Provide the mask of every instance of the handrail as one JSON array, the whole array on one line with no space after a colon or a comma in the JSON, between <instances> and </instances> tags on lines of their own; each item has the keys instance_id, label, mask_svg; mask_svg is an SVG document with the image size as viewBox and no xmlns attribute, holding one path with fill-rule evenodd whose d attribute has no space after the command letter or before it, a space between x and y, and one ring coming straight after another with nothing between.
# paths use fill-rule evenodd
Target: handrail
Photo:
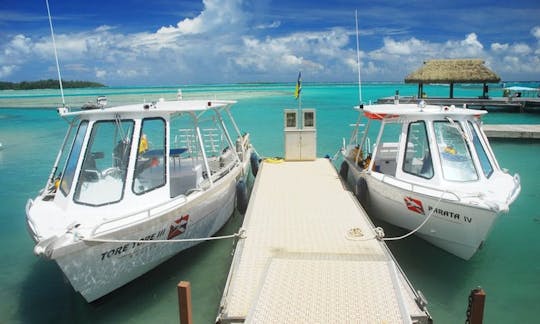
<instances>
[{"instance_id":1,"label":"handrail","mask_svg":"<svg viewBox=\"0 0 540 324\"><path fill-rule=\"evenodd\" d=\"M509 195L506 201L506 202L508 205L512 203L517 197L521 190L520 177L518 173L517 173L513 175L514 187L512 191Z\"/></svg>"},{"instance_id":2,"label":"handrail","mask_svg":"<svg viewBox=\"0 0 540 324\"><path fill-rule=\"evenodd\" d=\"M150 211L163 205L163 203L160 203L148 208L141 211L134 212L130 214L125 215L106 220L95 226L90 233L92 237L93 236L100 233L96 233L99 228L107 224L113 223L113 222L126 219L134 216L139 215L146 213L146 214L142 219L152 218L151 217ZM186 200L186 197L180 194L177 198L171 201L178 200L181 198L185 200Z\"/></svg>"},{"instance_id":3,"label":"handrail","mask_svg":"<svg viewBox=\"0 0 540 324\"><path fill-rule=\"evenodd\" d=\"M414 189L417 187L438 192L443 193L443 195L447 193L452 195L456 197L456 200L460 202L462 201L460 196L455 193L455 192L447 190L441 190L434 188L426 186L420 184L416 184L408 182L398 179L392 176L391 179L405 184L410 186L411 187L410 191L421 193L417 190L419 189ZM385 179L391 177L386 174L382 174L382 178L380 180L388 184L393 185L387 181L385 181Z\"/></svg>"},{"instance_id":4,"label":"handrail","mask_svg":"<svg viewBox=\"0 0 540 324\"><path fill-rule=\"evenodd\" d=\"M150 212L154 209L159 207L163 204L161 203L148 208L141 211L134 212L130 214L109 219L95 226L92 230L90 234L93 236L97 234L97 230L104 225L112 223L117 221L122 220L135 216L139 215L143 216L139 219L146 219L151 218ZM238 165L238 160L233 160L221 169L216 173L212 175L212 178L216 180L216 181L226 175ZM204 188L194 188L193 192L199 192L204 190ZM179 195L178 198L187 199L185 195ZM167 203L171 203L171 201Z\"/></svg>"}]
</instances>

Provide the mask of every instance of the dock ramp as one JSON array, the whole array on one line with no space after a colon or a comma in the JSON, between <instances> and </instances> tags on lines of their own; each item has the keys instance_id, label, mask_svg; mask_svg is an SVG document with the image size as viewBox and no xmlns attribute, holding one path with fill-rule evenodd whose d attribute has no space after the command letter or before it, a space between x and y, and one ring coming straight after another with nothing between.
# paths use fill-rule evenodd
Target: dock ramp
<instances>
[{"instance_id":1,"label":"dock ramp","mask_svg":"<svg viewBox=\"0 0 540 324\"><path fill-rule=\"evenodd\" d=\"M243 226L247 236L238 242L222 299L217 323L431 323L431 318L425 307L425 302L411 286L384 243L376 239L372 224L352 193L345 188L330 161L324 158L313 161L273 163L263 162L257 176Z\"/></svg>"}]
</instances>

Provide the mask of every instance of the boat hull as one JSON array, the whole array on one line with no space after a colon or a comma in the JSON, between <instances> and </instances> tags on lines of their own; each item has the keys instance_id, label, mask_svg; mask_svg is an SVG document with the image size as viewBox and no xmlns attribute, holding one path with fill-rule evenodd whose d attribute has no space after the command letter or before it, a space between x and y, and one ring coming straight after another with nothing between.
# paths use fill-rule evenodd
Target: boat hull
<instances>
[{"instance_id":1,"label":"boat hull","mask_svg":"<svg viewBox=\"0 0 540 324\"><path fill-rule=\"evenodd\" d=\"M54 252L52 256L73 286L89 303L124 285L157 266L161 263L183 250L193 246L201 242L150 243L94 242L81 241L68 248L75 251L56 256ZM223 226L233 213L236 200L236 182L241 179L239 167L236 176L229 174L230 179L222 181L192 200L184 201L179 200L179 204L149 220L96 238L102 239L121 240L143 240L147 241L164 240L170 241L193 238L203 238L212 236Z\"/></svg>"},{"instance_id":2,"label":"boat hull","mask_svg":"<svg viewBox=\"0 0 540 324\"><path fill-rule=\"evenodd\" d=\"M370 216L375 217L393 225L409 230L415 230L425 221L426 217L431 217L415 234L432 244L454 255L466 260L470 259L483 244L500 212L490 209L441 198L442 196L433 196L411 191L378 179L368 172L362 172L349 163L349 171L347 177L347 181L357 197Z\"/></svg>"}]
</instances>

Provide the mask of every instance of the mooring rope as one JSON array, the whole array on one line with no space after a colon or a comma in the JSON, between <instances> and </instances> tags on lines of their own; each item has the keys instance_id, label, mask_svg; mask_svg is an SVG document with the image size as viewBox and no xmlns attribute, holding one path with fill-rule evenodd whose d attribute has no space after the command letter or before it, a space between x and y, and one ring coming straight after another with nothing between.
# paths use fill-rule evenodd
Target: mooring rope
<instances>
[{"instance_id":1,"label":"mooring rope","mask_svg":"<svg viewBox=\"0 0 540 324\"><path fill-rule=\"evenodd\" d=\"M384 232L382 233L383 235L382 240L387 241L391 241L400 240L412 235L422 228L432 216L437 208L445 193L447 193L446 189L441 195L433 208L426 219L415 229L408 233L401 236L397 237L384 238Z\"/></svg>"},{"instance_id":2,"label":"mooring rope","mask_svg":"<svg viewBox=\"0 0 540 324\"><path fill-rule=\"evenodd\" d=\"M357 241L367 241L371 240L376 239L384 241L395 241L403 239L408 237L412 235L421 229L428 221L432 216L437 208L438 205L443 198L444 194L448 192L446 189L441 195L438 200L434 207L424 221L416 228L408 233L398 237L394 237L384 238L385 234L383 228L379 227L373 228L375 235L368 237L362 237L363 235L361 228L354 228L348 231L346 235L347 239Z\"/></svg>"},{"instance_id":3,"label":"mooring rope","mask_svg":"<svg viewBox=\"0 0 540 324\"><path fill-rule=\"evenodd\" d=\"M229 239L238 237L242 239L247 237L245 233L246 231L243 227L236 233L228 235L211 237L201 238L182 239L160 240L128 240L110 239L88 238L83 238L80 240L87 242L110 243L169 243L188 242L192 242L211 241L216 240Z\"/></svg>"}]
</instances>

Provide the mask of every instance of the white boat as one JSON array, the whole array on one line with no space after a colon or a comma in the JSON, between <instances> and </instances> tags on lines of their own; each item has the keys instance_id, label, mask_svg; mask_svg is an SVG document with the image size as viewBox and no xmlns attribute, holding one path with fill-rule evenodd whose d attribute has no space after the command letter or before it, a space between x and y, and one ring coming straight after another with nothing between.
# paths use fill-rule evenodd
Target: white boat
<instances>
[{"instance_id":1,"label":"white boat","mask_svg":"<svg viewBox=\"0 0 540 324\"><path fill-rule=\"evenodd\" d=\"M196 239L210 237L222 227L234 211L235 205L244 210L247 203L246 179L250 166L251 147L248 134L241 134L230 112L230 108L234 101L161 101L154 103L75 111L59 108L59 115L69 123L69 129L45 187L26 207L28 229L36 244L34 250L35 254L55 261L73 286L89 303L118 288L160 264L180 251L197 244Z\"/></svg>"},{"instance_id":2,"label":"white boat","mask_svg":"<svg viewBox=\"0 0 540 324\"><path fill-rule=\"evenodd\" d=\"M481 117L487 112L442 106L428 106L423 102L416 104L401 104L395 101L395 104L368 105L359 110L359 117L349 143L343 143L342 153L344 159L339 173L352 187L359 200L371 216L411 231L436 246L466 260L472 257L485 241L495 221L500 214L508 211L510 205L517 197L521 189L519 175L509 175L507 170L501 169L481 127ZM368 131L374 124L379 124L380 129L375 144L371 147ZM360 123L363 116L367 118L365 126Z\"/></svg>"}]
</instances>

